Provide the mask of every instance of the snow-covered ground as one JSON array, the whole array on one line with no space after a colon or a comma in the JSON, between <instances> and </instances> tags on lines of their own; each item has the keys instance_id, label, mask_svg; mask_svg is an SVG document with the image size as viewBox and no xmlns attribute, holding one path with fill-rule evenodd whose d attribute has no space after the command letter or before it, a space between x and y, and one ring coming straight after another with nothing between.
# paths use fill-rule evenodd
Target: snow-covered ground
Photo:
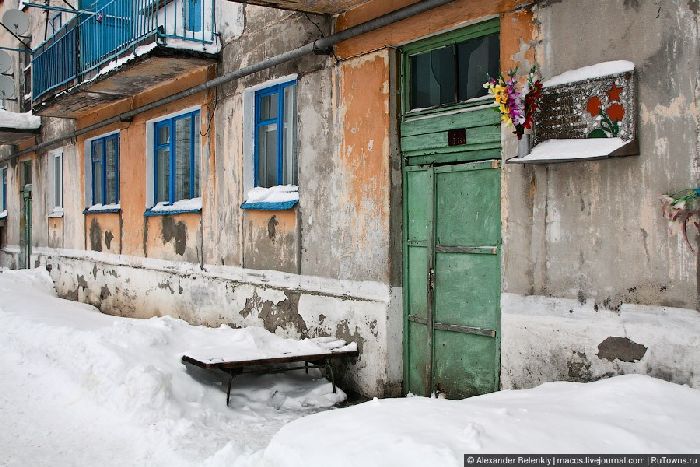
<instances>
[{"instance_id":1,"label":"snow-covered ground","mask_svg":"<svg viewBox=\"0 0 700 467\"><path fill-rule=\"evenodd\" d=\"M329 344L325 342L289 342L258 329L201 328L170 318L135 320L102 315L92 307L56 298L46 271L0 272L0 422L0 465L43 466L91 465L368 466L462 466L464 453L700 453L700 391L643 376L629 375L591 383L549 383L531 390L509 391L458 401L413 397L372 401L344 409L323 410L344 399L342 391L333 396L329 383L316 375L292 374L240 378L235 382L231 407L226 409L224 389L210 371L187 372L179 360L182 354L207 345L216 350L225 341L251 356Z\"/></svg>"},{"instance_id":2,"label":"snow-covered ground","mask_svg":"<svg viewBox=\"0 0 700 467\"><path fill-rule=\"evenodd\" d=\"M90 306L57 298L46 271L35 270L27 272L0 271L0 380L0 465L102 465L200 465L208 461L227 466L241 455L262 449L283 425L297 418L329 407L345 399L344 392L332 393L331 384L318 375L292 374L240 377L235 380L230 407L225 406L225 387L215 373L195 368L190 369L199 379L194 379L181 363L181 355L206 347L214 350L225 340L252 358L268 356L284 349L323 351L317 343L285 340L258 328L242 329L196 327L171 318L139 320L106 316Z\"/></svg>"}]
</instances>

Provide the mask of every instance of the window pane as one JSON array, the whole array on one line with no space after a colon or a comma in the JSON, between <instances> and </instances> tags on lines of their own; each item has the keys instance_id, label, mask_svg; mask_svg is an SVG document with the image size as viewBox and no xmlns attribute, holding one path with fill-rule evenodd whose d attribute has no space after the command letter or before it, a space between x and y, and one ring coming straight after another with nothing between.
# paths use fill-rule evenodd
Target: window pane
<instances>
[{"instance_id":1,"label":"window pane","mask_svg":"<svg viewBox=\"0 0 700 467\"><path fill-rule=\"evenodd\" d=\"M456 93L454 47L449 46L410 57L411 75L411 109L423 108L452 103L456 101Z\"/></svg>"},{"instance_id":2,"label":"window pane","mask_svg":"<svg viewBox=\"0 0 700 467\"><path fill-rule=\"evenodd\" d=\"M102 166L101 162L93 162L93 205L98 204L104 204L104 200L102 192L102 176L103 178L102 170Z\"/></svg>"},{"instance_id":3,"label":"window pane","mask_svg":"<svg viewBox=\"0 0 700 467\"><path fill-rule=\"evenodd\" d=\"M168 124L162 125L157 127L157 132L156 139L157 137L156 145L167 144L170 142L170 128Z\"/></svg>"},{"instance_id":4,"label":"window pane","mask_svg":"<svg viewBox=\"0 0 700 467\"><path fill-rule=\"evenodd\" d=\"M487 94L487 90L483 88L483 83L487 80L487 76L496 77L499 72L500 49L498 33L470 40L461 43L457 45L458 64L459 72L459 100L462 101L473 98L483 96Z\"/></svg>"},{"instance_id":5,"label":"window pane","mask_svg":"<svg viewBox=\"0 0 700 467\"><path fill-rule=\"evenodd\" d=\"M192 117L181 118L175 121L175 201L191 198L190 191L190 161L192 138L191 125L192 127Z\"/></svg>"},{"instance_id":6,"label":"window pane","mask_svg":"<svg viewBox=\"0 0 700 467\"><path fill-rule=\"evenodd\" d=\"M104 204L104 197L102 192L103 170L102 164L103 150L102 140L97 140L92 142L92 154L91 152L93 172L92 174L93 180L92 179L93 187L93 205L98 204Z\"/></svg>"},{"instance_id":7,"label":"window pane","mask_svg":"<svg viewBox=\"0 0 700 467\"><path fill-rule=\"evenodd\" d=\"M296 85L292 85L284 89L284 123L283 145L284 157L283 161L284 165L284 178L282 184L298 185L297 176L298 169L297 166L296 140Z\"/></svg>"},{"instance_id":8,"label":"window pane","mask_svg":"<svg viewBox=\"0 0 700 467\"><path fill-rule=\"evenodd\" d=\"M262 96L260 99L260 120L262 121L277 118L278 102L278 93Z\"/></svg>"},{"instance_id":9,"label":"window pane","mask_svg":"<svg viewBox=\"0 0 700 467\"><path fill-rule=\"evenodd\" d=\"M195 113L194 128L194 190L193 197L200 197L200 163L201 165L200 157L201 133L201 125L199 116L199 112Z\"/></svg>"},{"instance_id":10,"label":"window pane","mask_svg":"<svg viewBox=\"0 0 700 467\"><path fill-rule=\"evenodd\" d=\"M277 185L277 124L262 126L258 128L258 137L257 160L258 164L257 185L268 188Z\"/></svg>"},{"instance_id":11,"label":"window pane","mask_svg":"<svg viewBox=\"0 0 700 467\"><path fill-rule=\"evenodd\" d=\"M62 178L61 173L62 157L55 156L54 159L54 207L62 207L62 201L61 197L62 193Z\"/></svg>"},{"instance_id":12,"label":"window pane","mask_svg":"<svg viewBox=\"0 0 700 467\"><path fill-rule=\"evenodd\" d=\"M170 164L169 160L170 154L169 147L157 149L157 172L156 177L157 185L156 198L155 203L169 201L169 182Z\"/></svg>"},{"instance_id":13,"label":"window pane","mask_svg":"<svg viewBox=\"0 0 700 467\"><path fill-rule=\"evenodd\" d=\"M7 209L6 203L7 195L7 175L6 168L1 168L0 171L0 211L3 211Z\"/></svg>"},{"instance_id":14,"label":"window pane","mask_svg":"<svg viewBox=\"0 0 700 467\"><path fill-rule=\"evenodd\" d=\"M106 183L105 204L114 204L118 203L117 195L118 189L118 138L108 138L105 144L106 158L106 165L105 169L106 173Z\"/></svg>"}]
</instances>

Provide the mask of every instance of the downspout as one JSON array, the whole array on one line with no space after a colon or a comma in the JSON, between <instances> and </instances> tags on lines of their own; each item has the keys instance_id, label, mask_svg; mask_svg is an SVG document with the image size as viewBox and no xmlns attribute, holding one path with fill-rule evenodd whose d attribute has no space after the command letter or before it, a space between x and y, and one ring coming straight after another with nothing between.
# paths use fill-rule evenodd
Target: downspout
<instances>
[{"instance_id":1,"label":"downspout","mask_svg":"<svg viewBox=\"0 0 700 467\"><path fill-rule=\"evenodd\" d=\"M405 7L331 35L306 44L302 46L218 77L207 82L110 118L60 137L26 148L1 161L12 159L28 153L35 152L57 145L65 141L118 122L129 121L137 115L154 109L246 76L315 53L323 53L339 43L355 37L387 26L449 3L454 0L423 0Z\"/></svg>"}]
</instances>

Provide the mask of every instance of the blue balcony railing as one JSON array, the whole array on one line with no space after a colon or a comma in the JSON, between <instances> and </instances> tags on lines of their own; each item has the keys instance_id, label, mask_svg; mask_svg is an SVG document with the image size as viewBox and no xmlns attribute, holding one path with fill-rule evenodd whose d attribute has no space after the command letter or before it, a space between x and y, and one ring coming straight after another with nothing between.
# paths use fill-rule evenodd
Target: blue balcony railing
<instances>
[{"instance_id":1,"label":"blue balcony railing","mask_svg":"<svg viewBox=\"0 0 700 467\"><path fill-rule=\"evenodd\" d=\"M198 44L212 44L216 41L215 0L96 0L91 9L81 11L52 37L32 51L32 98L36 100L49 92L72 82L78 84L92 77L111 62L138 45L157 41L186 49Z\"/></svg>"}]
</instances>

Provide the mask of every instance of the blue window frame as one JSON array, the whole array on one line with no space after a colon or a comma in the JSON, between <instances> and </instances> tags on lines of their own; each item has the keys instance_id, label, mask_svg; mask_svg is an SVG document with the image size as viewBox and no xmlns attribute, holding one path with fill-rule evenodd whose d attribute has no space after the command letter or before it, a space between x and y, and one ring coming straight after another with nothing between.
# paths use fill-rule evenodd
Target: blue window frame
<instances>
[{"instance_id":1,"label":"blue window frame","mask_svg":"<svg viewBox=\"0 0 700 467\"><path fill-rule=\"evenodd\" d=\"M298 185L296 143L296 80L285 83L274 85L256 92L255 101L254 171L255 175L255 186L267 188L278 185Z\"/></svg>"},{"instance_id":2,"label":"blue window frame","mask_svg":"<svg viewBox=\"0 0 700 467\"><path fill-rule=\"evenodd\" d=\"M92 184L91 190L92 196L92 205L98 205L119 204L119 133L94 139L91 143L91 162Z\"/></svg>"},{"instance_id":3,"label":"blue window frame","mask_svg":"<svg viewBox=\"0 0 700 467\"><path fill-rule=\"evenodd\" d=\"M7 210L7 167L0 167L0 182L1 186L0 199L0 212Z\"/></svg>"},{"instance_id":4,"label":"blue window frame","mask_svg":"<svg viewBox=\"0 0 700 467\"><path fill-rule=\"evenodd\" d=\"M200 114L199 109L174 117L154 123L154 204L163 203L170 204L181 200L197 198L200 192L199 181L200 125L199 121Z\"/></svg>"},{"instance_id":5,"label":"blue window frame","mask_svg":"<svg viewBox=\"0 0 700 467\"><path fill-rule=\"evenodd\" d=\"M202 25L202 0L187 0L187 31L194 32L200 32Z\"/></svg>"}]
</instances>

